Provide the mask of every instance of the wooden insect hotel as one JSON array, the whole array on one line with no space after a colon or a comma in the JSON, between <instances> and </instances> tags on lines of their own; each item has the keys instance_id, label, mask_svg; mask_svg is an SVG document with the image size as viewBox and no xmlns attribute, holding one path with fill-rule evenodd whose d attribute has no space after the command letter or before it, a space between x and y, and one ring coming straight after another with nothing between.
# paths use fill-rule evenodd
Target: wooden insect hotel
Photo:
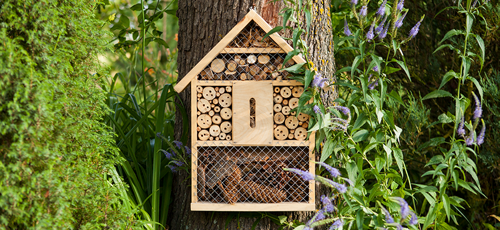
<instances>
[{"instance_id":1,"label":"wooden insect hotel","mask_svg":"<svg viewBox=\"0 0 500 230\"><path fill-rule=\"evenodd\" d=\"M308 134L309 116L305 114L297 114L292 110L298 106L299 98L304 90L303 85L297 81L288 79L291 75L282 69L292 65L305 62L300 56L296 56L286 63L283 63L287 53L293 50L279 35L275 34L263 39L264 35L272 29L255 11L251 10L174 88L179 93L191 83L192 187L191 211L314 211L314 181L303 181L298 175L283 170L283 168L296 168L314 173L314 133Z\"/></svg>"}]
</instances>

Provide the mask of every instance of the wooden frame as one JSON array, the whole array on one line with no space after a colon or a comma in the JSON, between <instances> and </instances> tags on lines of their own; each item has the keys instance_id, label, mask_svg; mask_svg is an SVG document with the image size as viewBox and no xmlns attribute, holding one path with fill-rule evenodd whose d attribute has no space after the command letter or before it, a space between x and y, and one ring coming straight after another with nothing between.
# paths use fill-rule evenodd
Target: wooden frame
<instances>
[{"instance_id":1,"label":"wooden frame","mask_svg":"<svg viewBox=\"0 0 500 230\"><path fill-rule=\"evenodd\" d=\"M259 15L254 10L250 10L250 11L227 35L213 48L209 52L203 59L199 61L191 71L179 82L174 86L175 91L179 93L183 91L188 84L192 82L201 71L220 53L225 49L227 49L226 47L252 20L259 26L267 33L273 28ZM280 48L286 53L294 50L285 40L275 33L269 36L273 41L277 43ZM298 56L294 56L292 59L297 63L304 63L306 62L302 57ZM274 48L267 48L270 49L276 49Z\"/></svg>"},{"instance_id":2,"label":"wooden frame","mask_svg":"<svg viewBox=\"0 0 500 230\"><path fill-rule=\"evenodd\" d=\"M315 208L315 184L314 180L309 182L309 187L308 201L300 202L258 203L239 202L231 204L199 201L197 192L198 182L198 148L202 147L237 146L250 146L263 147L265 146L308 147L308 169L313 175L315 172L315 156L314 152L315 142L315 132L312 132L307 140L276 140L272 137L268 143L247 141L243 143L238 143L233 140L229 140L208 141L198 140L197 120L198 114L197 101L198 103L197 90L198 86L209 87L232 86L232 100L234 100L235 94L234 85L246 81L232 80L198 80L197 77L220 53L231 54L259 54L266 53L271 54L275 53L279 54L288 53L294 49L282 38L277 33L269 36L278 46L273 48L229 48L227 47L240 32L252 21L259 27L267 33L273 28L259 16L254 10L250 10L250 12L198 63L195 66L174 88L179 93L182 91L191 83L191 149L192 153L191 158L192 173L191 178L191 211L265 211L269 212L276 211L313 211ZM288 86L302 86L303 84L294 80L264 80L262 81L256 81L260 84L269 84L273 87L277 86L281 87ZM299 56L295 56L291 59L296 63L305 63L305 60ZM234 114L229 120L234 127L235 118ZM234 112L239 109L232 107ZM247 94L254 93L247 90ZM241 90L243 94L245 90Z\"/></svg>"}]
</instances>

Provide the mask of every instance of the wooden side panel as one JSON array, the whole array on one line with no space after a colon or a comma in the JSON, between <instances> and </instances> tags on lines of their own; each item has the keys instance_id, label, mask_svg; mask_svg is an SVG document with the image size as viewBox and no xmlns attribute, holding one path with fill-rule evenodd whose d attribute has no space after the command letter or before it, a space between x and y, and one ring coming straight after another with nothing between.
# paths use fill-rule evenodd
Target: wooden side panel
<instances>
[{"instance_id":1,"label":"wooden side panel","mask_svg":"<svg viewBox=\"0 0 500 230\"><path fill-rule=\"evenodd\" d=\"M197 193L197 154L197 148L196 144L197 140L197 102L196 104L197 98L195 95L197 85L195 80L191 85L191 92L194 92L191 96L191 149L192 153L191 160L192 171L191 178L191 202L195 204L198 200Z\"/></svg>"},{"instance_id":2,"label":"wooden side panel","mask_svg":"<svg viewBox=\"0 0 500 230\"><path fill-rule=\"evenodd\" d=\"M271 145L273 138L273 88L271 82L233 82L233 140L235 145ZM252 129L250 122L250 99L254 98L256 103L255 110L255 125Z\"/></svg>"},{"instance_id":3,"label":"wooden side panel","mask_svg":"<svg viewBox=\"0 0 500 230\"><path fill-rule=\"evenodd\" d=\"M314 152L315 144L315 132L312 132L309 137L310 144L309 149L309 172L315 175L315 156ZM309 180L309 204L315 205L315 180L311 180L310 182Z\"/></svg>"}]
</instances>

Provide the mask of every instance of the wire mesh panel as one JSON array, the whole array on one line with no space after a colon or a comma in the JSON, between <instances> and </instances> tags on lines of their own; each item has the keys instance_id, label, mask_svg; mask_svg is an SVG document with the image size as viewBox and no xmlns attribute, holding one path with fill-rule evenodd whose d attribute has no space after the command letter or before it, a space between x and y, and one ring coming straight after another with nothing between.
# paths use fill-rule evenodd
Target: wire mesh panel
<instances>
[{"instance_id":1,"label":"wire mesh panel","mask_svg":"<svg viewBox=\"0 0 500 230\"><path fill-rule=\"evenodd\" d=\"M309 183L304 181L295 174L283 170L283 168L298 168L304 170L309 171L309 147L285 146L252 147L244 146L213 146L209 147L198 147L197 174L198 178L196 188L198 201L216 203L269 203L292 202L309 202Z\"/></svg>"},{"instance_id":2,"label":"wire mesh panel","mask_svg":"<svg viewBox=\"0 0 500 230\"><path fill-rule=\"evenodd\" d=\"M284 50L280 48L270 37L263 39L265 32L253 22L248 24L215 59L201 71L198 76L198 80L288 80L291 75L287 71L281 70L296 64L292 59L283 64L286 54Z\"/></svg>"}]
</instances>

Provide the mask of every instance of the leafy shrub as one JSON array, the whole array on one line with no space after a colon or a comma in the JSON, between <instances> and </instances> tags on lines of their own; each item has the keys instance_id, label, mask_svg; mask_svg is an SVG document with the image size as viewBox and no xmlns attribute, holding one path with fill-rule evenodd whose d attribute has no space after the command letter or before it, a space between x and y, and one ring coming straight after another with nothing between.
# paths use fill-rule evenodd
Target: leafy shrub
<instances>
[{"instance_id":1,"label":"leafy shrub","mask_svg":"<svg viewBox=\"0 0 500 230\"><path fill-rule=\"evenodd\" d=\"M118 190L111 186L106 175L117 161L115 155L116 151L112 144L112 136L102 122L102 118L105 113L104 94L97 86L100 80L95 73L102 72L97 56L106 45L106 33L101 29L104 24L93 17L97 2L58 0L30 0L26 1L9 0L0 2L0 125L0 228L18 229L89 228L95 229L110 228L120 229L131 228L134 223L132 213L121 209L121 201L117 194Z\"/></svg>"}]
</instances>

